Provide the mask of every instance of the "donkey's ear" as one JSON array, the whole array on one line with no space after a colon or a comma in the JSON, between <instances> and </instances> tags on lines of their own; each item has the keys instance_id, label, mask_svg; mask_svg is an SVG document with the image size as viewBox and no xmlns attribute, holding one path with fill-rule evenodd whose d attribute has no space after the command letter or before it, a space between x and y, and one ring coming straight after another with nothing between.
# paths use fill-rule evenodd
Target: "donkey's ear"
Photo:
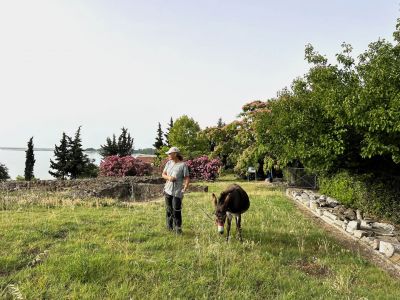
<instances>
[{"instance_id":1,"label":"donkey's ear","mask_svg":"<svg viewBox=\"0 0 400 300\"><path fill-rule=\"evenodd\" d=\"M217 207L217 199L214 193L212 193L212 199L215 207L216 205Z\"/></svg>"}]
</instances>

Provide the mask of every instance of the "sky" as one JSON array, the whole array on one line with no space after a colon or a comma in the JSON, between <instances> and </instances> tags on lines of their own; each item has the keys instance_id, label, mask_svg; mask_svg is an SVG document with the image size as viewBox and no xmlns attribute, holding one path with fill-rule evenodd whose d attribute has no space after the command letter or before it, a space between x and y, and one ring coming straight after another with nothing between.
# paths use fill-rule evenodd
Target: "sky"
<instances>
[{"instance_id":1,"label":"sky","mask_svg":"<svg viewBox=\"0 0 400 300\"><path fill-rule=\"evenodd\" d=\"M108 0L0 0L0 147L25 147L29 138L33 135L35 147L52 147L60 141L63 131L72 136L81 125L83 146L98 148L113 133L118 134L124 125L135 139L135 149L151 147L155 140L158 121L165 130L171 117L175 119L183 115L191 116L202 128L215 125L220 117L227 123L236 119L244 104L254 100L266 100L276 96L277 92L307 72L308 66L304 59L305 44L310 43L333 63L343 41L352 44L355 56L366 50L369 43L384 38L393 41L392 34L395 29L396 19L400 17L400 0L338 0L332 1L302 0L261 1L249 0L181 0Z\"/></svg>"}]
</instances>

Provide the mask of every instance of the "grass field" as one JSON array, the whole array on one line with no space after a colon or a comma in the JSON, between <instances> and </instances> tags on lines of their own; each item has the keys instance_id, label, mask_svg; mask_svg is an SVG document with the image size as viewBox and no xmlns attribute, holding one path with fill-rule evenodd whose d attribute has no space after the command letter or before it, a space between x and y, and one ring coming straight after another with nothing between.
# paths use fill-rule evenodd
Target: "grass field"
<instances>
[{"instance_id":1,"label":"grass field","mask_svg":"<svg viewBox=\"0 0 400 300\"><path fill-rule=\"evenodd\" d=\"M286 198L282 191L269 189L262 183L250 183L242 182L242 186L249 192L252 207L242 217L244 243L233 238L227 243L223 237L219 236L213 223L201 210L212 213L210 194L194 193L185 195L183 213L183 236L178 236L165 230L165 209L162 201L143 203L126 204L111 200L72 200L60 194L36 194L27 192L19 194L0 194L0 298L11 299L21 297L28 299L244 299L400 299L400 281L365 261L360 255L343 248L299 212L291 201ZM221 181L209 184L211 192L219 192L230 182Z\"/></svg>"}]
</instances>

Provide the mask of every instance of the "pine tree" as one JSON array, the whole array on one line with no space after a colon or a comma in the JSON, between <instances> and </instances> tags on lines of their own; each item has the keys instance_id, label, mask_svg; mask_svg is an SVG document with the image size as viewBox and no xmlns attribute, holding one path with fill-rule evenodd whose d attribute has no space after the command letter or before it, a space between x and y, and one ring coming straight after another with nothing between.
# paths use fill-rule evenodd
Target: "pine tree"
<instances>
[{"instance_id":1,"label":"pine tree","mask_svg":"<svg viewBox=\"0 0 400 300\"><path fill-rule=\"evenodd\" d=\"M0 181L2 180L6 180L10 178L8 173L8 169L5 165L0 163Z\"/></svg>"},{"instance_id":2,"label":"pine tree","mask_svg":"<svg viewBox=\"0 0 400 300\"><path fill-rule=\"evenodd\" d=\"M87 155L83 153L82 143L80 135L81 135L80 131L82 130L80 125L77 131L76 131L74 139L68 137L68 141L69 147L68 156L67 169L69 174L72 179L76 179L85 172L85 168L86 168L90 161L87 156Z\"/></svg>"},{"instance_id":3,"label":"pine tree","mask_svg":"<svg viewBox=\"0 0 400 300\"><path fill-rule=\"evenodd\" d=\"M49 171L49 172L54 178L65 180L68 175L68 164L69 156L68 141L70 138L63 132L62 138L59 146L55 145L54 155L55 159L55 161L54 161L50 159L50 168L54 170L55 171Z\"/></svg>"},{"instance_id":4,"label":"pine tree","mask_svg":"<svg viewBox=\"0 0 400 300\"><path fill-rule=\"evenodd\" d=\"M163 132L161 128L161 124L159 122L158 124L157 135L155 143L153 145L157 151L158 150L161 149L162 146L164 145L163 140Z\"/></svg>"},{"instance_id":5,"label":"pine tree","mask_svg":"<svg viewBox=\"0 0 400 300\"><path fill-rule=\"evenodd\" d=\"M26 156L25 169L24 174L25 180L29 181L33 179L34 177L34 172L33 174L34 166L34 165L36 161L34 157L33 142L33 138L32 136L28 142L28 148L26 151Z\"/></svg>"},{"instance_id":6,"label":"pine tree","mask_svg":"<svg viewBox=\"0 0 400 300\"><path fill-rule=\"evenodd\" d=\"M219 118L217 123L217 127L220 128L224 127L226 125L222 120L222 118Z\"/></svg>"},{"instance_id":7,"label":"pine tree","mask_svg":"<svg viewBox=\"0 0 400 300\"><path fill-rule=\"evenodd\" d=\"M168 127L165 134L164 133L165 139L165 145L169 146L167 147L171 147L171 145L169 139L169 133L174 124L172 117L171 116L170 123L169 122Z\"/></svg>"},{"instance_id":8,"label":"pine tree","mask_svg":"<svg viewBox=\"0 0 400 300\"><path fill-rule=\"evenodd\" d=\"M122 130L122 132L118 139L118 154L120 157L129 156L133 154L133 137L132 139L129 132L128 134L128 129L127 129L123 127L121 130Z\"/></svg>"},{"instance_id":9,"label":"pine tree","mask_svg":"<svg viewBox=\"0 0 400 300\"><path fill-rule=\"evenodd\" d=\"M101 148L100 153L103 158L108 157L106 156L118 155L118 147L115 134L113 134L113 138L111 141L111 138L107 137L105 145L101 145Z\"/></svg>"}]
</instances>

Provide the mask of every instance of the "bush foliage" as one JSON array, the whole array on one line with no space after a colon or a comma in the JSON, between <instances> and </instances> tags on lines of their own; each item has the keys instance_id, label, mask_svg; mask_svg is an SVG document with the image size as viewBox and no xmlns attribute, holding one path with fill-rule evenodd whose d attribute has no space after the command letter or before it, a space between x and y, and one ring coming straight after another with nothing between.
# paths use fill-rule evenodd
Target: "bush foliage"
<instances>
[{"instance_id":1,"label":"bush foliage","mask_svg":"<svg viewBox=\"0 0 400 300\"><path fill-rule=\"evenodd\" d=\"M319 180L320 189L321 193L334 197L343 203L351 207L360 209L376 216L383 217L391 221L400 223L400 199L398 198L400 194L400 177L377 176L371 173L367 174L352 174L347 171L343 171L329 177L321 177Z\"/></svg>"},{"instance_id":2,"label":"bush foliage","mask_svg":"<svg viewBox=\"0 0 400 300\"><path fill-rule=\"evenodd\" d=\"M116 155L106 157L101 161L99 170L100 176L113 176L117 177L128 176L139 176L150 175L152 170L151 165L142 161L131 156L125 156L121 157Z\"/></svg>"},{"instance_id":3,"label":"bush foliage","mask_svg":"<svg viewBox=\"0 0 400 300\"><path fill-rule=\"evenodd\" d=\"M190 160L186 162L189 168L190 178L194 179L210 181L214 181L218 177L220 169L222 165L220 159L211 159L207 156L200 156L200 157Z\"/></svg>"}]
</instances>

